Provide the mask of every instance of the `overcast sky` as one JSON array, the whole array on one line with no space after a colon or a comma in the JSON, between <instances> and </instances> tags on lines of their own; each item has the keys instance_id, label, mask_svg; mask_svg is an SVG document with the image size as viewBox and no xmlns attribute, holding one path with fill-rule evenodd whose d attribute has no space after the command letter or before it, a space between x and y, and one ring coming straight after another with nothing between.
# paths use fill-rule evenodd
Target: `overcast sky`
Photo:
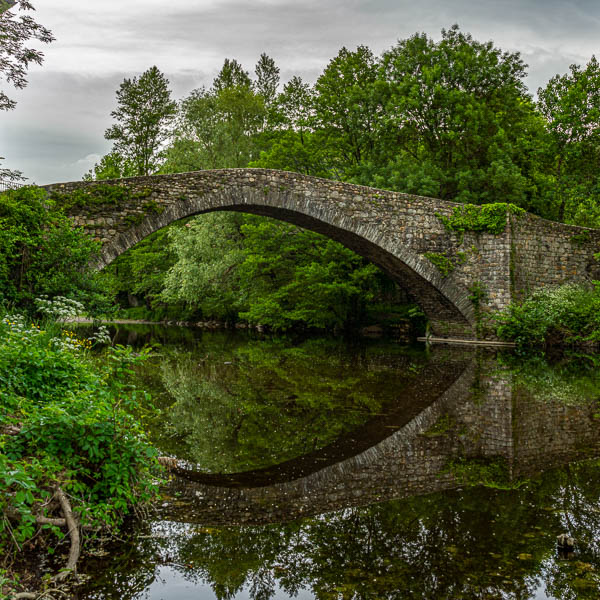
<instances>
[{"instance_id":1,"label":"overcast sky","mask_svg":"<svg viewBox=\"0 0 600 600\"><path fill-rule=\"evenodd\" d=\"M123 78L137 75L155 64L167 75L177 100L202 84L210 84L226 57L238 59L251 73L261 52L271 55L279 66L284 83L296 73L311 83L343 45L351 49L363 43L378 54L419 30L439 40L441 30L455 23L481 41L493 40L503 50L520 51L529 68L527 83L532 93L556 73L565 73L571 63L585 64L593 54L600 54L600 2L596 0L156 0L107 0L87 3L80 0L34 0L36 20L52 30L57 40L44 48L44 66L30 68L28 87L21 91L8 89L4 80L0 84L18 102L16 110L0 113L0 156L5 156L4 166L22 170L31 181L39 184L79 179L111 146L102 135L111 122L110 112L115 108L115 92Z\"/></svg>"}]
</instances>

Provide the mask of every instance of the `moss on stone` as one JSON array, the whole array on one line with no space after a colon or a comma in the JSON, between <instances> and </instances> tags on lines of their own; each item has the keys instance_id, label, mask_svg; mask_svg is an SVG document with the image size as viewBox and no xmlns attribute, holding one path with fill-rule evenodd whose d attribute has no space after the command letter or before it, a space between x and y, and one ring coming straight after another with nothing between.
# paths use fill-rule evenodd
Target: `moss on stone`
<instances>
[{"instance_id":1,"label":"moss on stone","mask_svg":"<svg viewBox=\"0 0 600 600\"><path fill-rule=\"evenodd\" d=\"M131 199L136 200L144 199L152 195L153 191L151 188L146 187L138 191L131 194Z\"/></svg>"},{"instance_id":2,"label":"moss on stone","mask_svg":"<svg viewBox=\"0 0 600 600\"><path fill-rule=\"evenodd\" d=\"M142 205L142 208L145 214L153 213L156 214L161 214L165 211L165 206L159 204L154 200L149 200Z\"/></svg>"},{"instance_id":3,"label":"moss on stone","mask_svg":"<svg viewBox=\"0 0 600 600\"><path fill-rule=\"evenodd\" d=\"M427 252L423 254L440 272L444 277L448 276L455 268L455 266L451 259L444 254L440 253L431 252Z\"/></svg>"},{"instance_id":4,"label":"moss on stone","mask_svg":"<svg viewBox=\"0 0 600 600\"><path fill-rule=\"evenodd\" d=\"M125 202L130 200L131 194L128 188L116 185L100 184L89 188L82 188L74 190L71 192L61 192L55 191L50 194L50 198L58 204L65 210L77 207L82 208L108 206L117 206Z\"/></svg>"},{"instance_id":5,"label":"moss on stone","mask_svg":"<svg viewBox=\"0 0 600 600\"><path fill-rule=\"evenodd\" d=\"M123 220L123 223L129 226L133 226L138 225L145 219L146 215L143 213L135 213L127 215Z\"/></svg>"}]
</instances>

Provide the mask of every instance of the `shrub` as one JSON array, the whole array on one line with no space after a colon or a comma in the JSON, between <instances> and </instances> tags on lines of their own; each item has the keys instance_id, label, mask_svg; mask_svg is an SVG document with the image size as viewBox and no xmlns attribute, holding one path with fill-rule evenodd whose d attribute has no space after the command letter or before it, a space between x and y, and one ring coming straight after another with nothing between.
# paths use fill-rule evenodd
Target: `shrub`
<instances>
[{"instance_id":1,"label":"shrub","mask_svg":"<svg viewBox=\"0 0 600 600\"><path fill-rule=\"evenodd\" d=\"M98 249L98 245L80 228L74 228L71 221L58 206L48 199L45 191L40 188L29 186L0 194L0 304L31 307L33 299L41 294L89 297L95 292L95 278L86 268L90 260Z\"/></svg>"},{"instance_id":2,"label":"shrub","mask_svg":"<svg viewBox=\"0 0 600 600\"><path fill-rule=\"evenodd\" d=\"M16 315L0 318L0 514L0 554L7 556L24 546L43 529L61 538L64 534L60 527L39 520L48 517L60 517L60 507L56 501L59 488L69 498L78 522L99 531L117 529L129 511L153 497L155 486L152 479L158 472L156 452L147 441L139 422L133 415L140 412L139 392L127 382L133 365L144 358L147 353L135 353L129 348L109 348L105 360L99 364L90 355L91 340L81 338L50 323L41 328Z\"/></svg>"},{"instance_id":3,"label":"shrub","mask_svg":"<svg viewBox=\"0 0 600 600\"><path fill-rule=\"evenodd\" d=\"M497 334L501 339L515 341L519 347L549 346L554 344L563 345L570 345L586 342L600 342L600 286L589 289L577 284L566 284L558 287L541 288L535 291L521 303L513 303L495 317L498 321Z\"/></svg>"}]
</instances>

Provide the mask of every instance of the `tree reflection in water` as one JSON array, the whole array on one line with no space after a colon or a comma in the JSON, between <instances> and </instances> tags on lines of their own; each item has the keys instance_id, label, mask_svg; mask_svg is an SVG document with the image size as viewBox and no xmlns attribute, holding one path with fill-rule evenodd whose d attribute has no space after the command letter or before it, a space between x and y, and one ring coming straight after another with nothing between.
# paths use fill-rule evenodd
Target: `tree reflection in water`
<instances>
[{"instance_id":1,"label":"tree reflection in water","mask_svg":"<svg viewBox=\"0 0 600 600\"><path fill-rule=\"evenodd\" d=\"M343 459L346 466L330 465L300 478L269 485L226 487L197 483L166 490L164 520L144 524L131 534L132 544L112 549L110 560L90 560L83 569L97 574L88 588L79 592L80 599L161 597L170 600L179 597L156 581L163 568L177 580L210 587L215 598L227 599L243 593L258 600L305 591L322 599L532 599L546 596L562 600L594 599L600 597L600 472L599 383L594 362L549 364L479 355L462 374L450 352L439 364L451 363L459 378L445 393L408 422L391 428L392 435L361 455ZM161 374L178 400L163 400L163 409L179 442L199 437L192 426L194 407L203 402L196 426L217 428L197 443L195 459L208 469L227 472L261 468L332 443L333 438L364 427L383 411L388 398L368 400L368 385L362 389L356 361L366 366L374 382L390 363L388 351L369 350L347 364L325 344L333 371L327 371L327 360L308 355L297 375L286 364L286 347L275 347L272 356L259 343L254 350L230 343L218 366L187 362L179 370L166 366ZM555 537L565 531L577 539L577 552L569 561L558 558ZM437 360L434 356L409 356L395 362L422 374ZM339 385L340 394L322 402L323 415L317 414L324 385ZM233 456L210 459L211 448ZM293 410L286 412L286 396L294 395ZM276 410L270 406L266 390L274 391ZM410 388L410 378L398 375L397 381ZM281 447L269 454L269 441ZM375 492L382 501L372 504ZM339 423L329 423L340 412ZM321 430L315 445L313 432ZM187 422L178 430L177 420Z\"/></svg>"}]
</instances>

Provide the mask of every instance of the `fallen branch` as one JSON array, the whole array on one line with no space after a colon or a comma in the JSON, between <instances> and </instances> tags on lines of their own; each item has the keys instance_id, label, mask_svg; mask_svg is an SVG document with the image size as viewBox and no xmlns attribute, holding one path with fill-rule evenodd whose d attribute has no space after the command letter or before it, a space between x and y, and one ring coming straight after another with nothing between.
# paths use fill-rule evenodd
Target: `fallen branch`
<instances>
[{"instance_id":1,"label":"fallen branch","mask_svg":"<svg viewBox=\"0 0 600 600\"><path fill-rule=\"evenodd\" d=\"M79 526L73 514L69 500L61 488L57 487L55 492L56 497L59 501L68 529L68 533L71 539L71 543L69 555L65 570L61 571L56 577L57 580L61 581L68 577L71 573L76 573L76 567L80 552L80 543Z\"/></svg>"},{"instance_id":2,"label":"fallen branch","mask_svg":"<svg viewBox=\"0 0 600 600\"><path fill-rule=\"evenodd\" d=\"M41 525L50 525L60 527L67 527L67 522L65 518L57 517L49 517L39 514L34 515L36 524ZM3 508L5 516L14 521L18 521L23 517L20 513L9 506ZM86 530L95 530L95 527L88 525L84 525L79 527Z\"/></svg>"},{"instance_id":3,"label":"fallen branch","mask_svg":"<svg viewBox=\"0 0 600 600\"><path fill-rule=\"evenodd\" d=\"M54 589L46 590L40 593L22 592L16 593L10 596L10 600L42 600L45 598L52 600L53 596L50 594L57 593L67 597L67 593L60 589L56 588Z\"/></svg>"},{"instance_id":4,"label":"fallen branch","mask_svg":"<svg viewBox=\"0 0 600 600\"><path fill-rule=\"evenodd\" d=\"M51 525L61 527L66 527L67 523L65 518L58 518L48 517L44 515L40 514L35 514L34 516L36 524L43 525ZM14 509L12 506L9 505L4 507L3 511L6 516L14 521L19 521L22 517L21 513Z\"/></svg>"},{"instance_id":5,"label":"fallen branch","mask_svg":"<svg viewBox=\"0 0 600 600\"><path fill-rule=\"evenodd\" d=\"M21 431L22 427L20 426L12 425L8 425L1 428L0 429L0 435L5 435L14 436L18 435Z\"/></svg>"}]
</instances>

